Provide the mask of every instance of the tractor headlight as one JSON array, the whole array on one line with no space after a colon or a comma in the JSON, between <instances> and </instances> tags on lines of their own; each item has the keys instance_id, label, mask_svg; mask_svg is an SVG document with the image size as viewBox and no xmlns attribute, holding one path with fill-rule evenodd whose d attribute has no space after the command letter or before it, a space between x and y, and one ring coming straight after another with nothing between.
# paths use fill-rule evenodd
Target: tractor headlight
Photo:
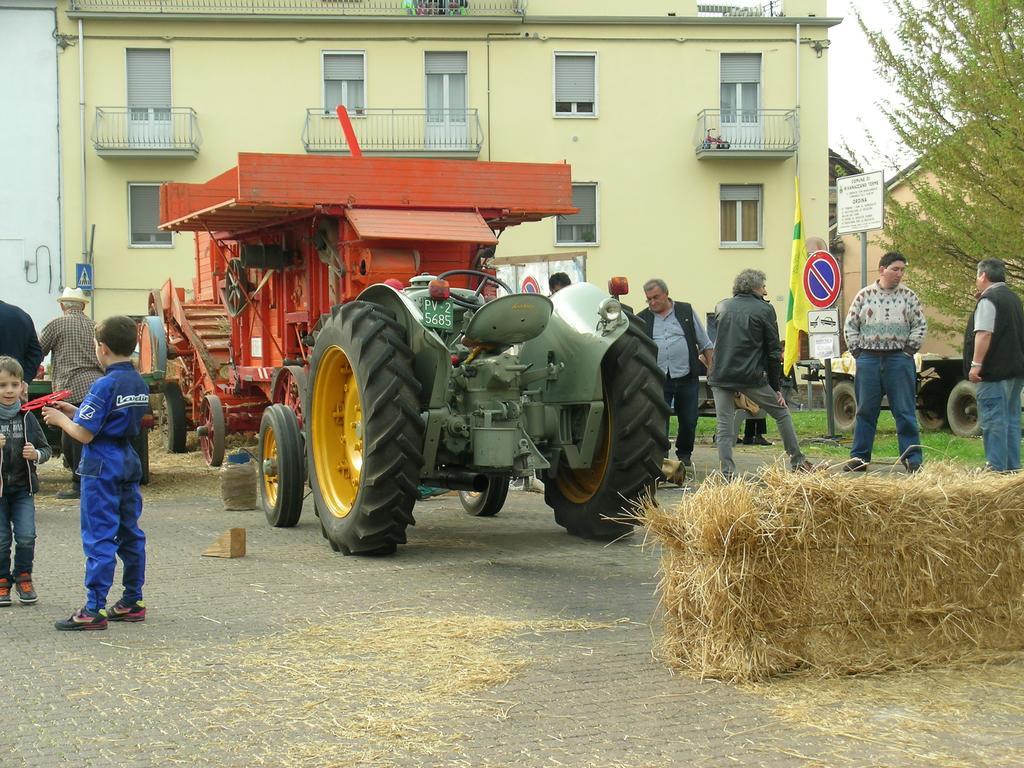
<instances>
[{"instance_id":1,"label":"tractor headlight","mask_svg":"<svg viewBox=\"0 0 1024 768\"><path fill-rule=\"evenodd\" d=\"M614 298L610 297L603 300L599 306L599 314L602 320L606 322L613 322L618 320L622 315L622 311L621 304Z\"/></svg>"}]
</instances>

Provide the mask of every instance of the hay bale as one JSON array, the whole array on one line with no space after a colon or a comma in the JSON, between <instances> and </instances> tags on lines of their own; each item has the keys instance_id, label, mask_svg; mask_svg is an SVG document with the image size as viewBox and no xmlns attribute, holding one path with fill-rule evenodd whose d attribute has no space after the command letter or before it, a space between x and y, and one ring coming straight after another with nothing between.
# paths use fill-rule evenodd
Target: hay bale
<instances>
[{"instance_id":1,"label":"hay bale","mask_svg":"<svg viewBox=\"0 0 1024 768\"><path fill-rule=\"evenodd\" d=\"M646 506L641 512L651 536L662 545L660 593L666 626L657 651L669 664L704 677L751 681L798 669L809 669L826 676L863 673L1000 656L1024 647L1024 474L1002 475L935 463L915 475L869 475L856 477L826 472L795 474L776 466L764 468L753 482L711 479L673 508Z\"/></svg>"}]
</instances>

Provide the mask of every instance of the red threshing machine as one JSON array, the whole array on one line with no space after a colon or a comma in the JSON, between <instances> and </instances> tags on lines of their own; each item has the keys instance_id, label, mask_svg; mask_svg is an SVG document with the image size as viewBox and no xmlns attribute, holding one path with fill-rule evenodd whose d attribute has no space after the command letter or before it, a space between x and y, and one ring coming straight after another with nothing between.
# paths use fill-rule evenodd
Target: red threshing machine
<instances>
[{"instance_id":1,"label":"red threshing machine","mask_svg":"<svg viewBox=\"0 0 1024 768\"><path fill-rule=\"evenodd\" d=\"M227 433L258 431L265 408L282 403L295 413L301 429L309 359L318 324L337 305L352 301L368 286L393 278L408 283L414 276L458 269L486 270L486 261L504 228L554 215L574 213L569 165L363 157L343 107L338 114L352 150L350 157L239 153L237 166L203 184L168 183L160 191L161 229L196 232L196 270L191 297L170 281L150 294L148 318L141 341L141 369L166 371L164 394L168 451L184 452L187 432L196 429L206 461L215 467L223 461ZM478 276L452 276L451 286L475 288Z\"/></svg>"}]
</instances>

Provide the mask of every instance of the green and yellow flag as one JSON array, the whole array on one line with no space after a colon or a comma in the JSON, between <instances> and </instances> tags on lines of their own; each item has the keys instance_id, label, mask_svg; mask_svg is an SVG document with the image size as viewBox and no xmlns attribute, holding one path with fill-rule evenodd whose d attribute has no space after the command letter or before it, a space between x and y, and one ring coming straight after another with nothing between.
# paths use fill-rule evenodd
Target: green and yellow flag
<instances>
[{"instance_id":1,"label":"green and yellow flag","mask_svg":"<svg viewBox=\"0 0 1024 768\"><path fill-rule=\"evenodd\" d=\"M800 356L800 331L808 332L808 312L810 305L803 287L803 272L808 257L803 229L799 185L799 180L795 177L795 215L791 255L788 305L786 323L786 340L783 365L784 372L787 376Z\"/></svg>"}]
</instances>

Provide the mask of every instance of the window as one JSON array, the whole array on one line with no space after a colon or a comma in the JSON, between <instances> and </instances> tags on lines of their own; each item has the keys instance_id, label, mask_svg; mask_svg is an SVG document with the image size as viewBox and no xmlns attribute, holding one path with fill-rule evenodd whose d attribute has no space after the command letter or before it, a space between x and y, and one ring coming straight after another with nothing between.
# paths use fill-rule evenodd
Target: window
<instances>
[{"instance_id":1,"label":"window","mask_svg":"<svg viewBox=\"0 0 1024 768\"><path fill-rule=\"evenodd\" d=\"M554 57L554 92L555 114L559 116L588 116L592 117L597 115L597 56L593 53L556 53Z\"/></svg>"},{"instance_id":2,"label":"window","mask_svg":"<svg viewBox=\"0 0 1024 768\"><path fill-rule=\"evenodd\" d=\"M468 59L466 51L425 51L424 67L426 83L426 146L435 149L463 149L467 147L468 139L467 83Z\"/></svg>"},{"instance_id":3,"label":"window","mask_svg":"<svg viewBox=\"0 0 1024 768\"><path fill-rule=\"evenodd\" d=\"M132 144L163 146L172 141L170 51L166 49L126 49L126 68L127 102L129 116L128 127L128 139Z\"/></svg>"},{"instance_id":4,"label":"window","mask_svg":"<svg viewBox=\"0 0 1024 768\"><path fill-rule=\"evenodd\" d=\"M339 105L344 104L350 113L357 115L363 114L366 107L365 90L365 57L363 52L342 52L330 53L324 52L323 57L324 99L324 109L326 114L333 114Z\"/></svg>"},{"instance_id":5,"label":"window","mask_svg":"<svg viewBox=\"0 0 1024 768\"><path fill-rule=\"evenodd\" d=\"M556 245L596 245L598 241L597 214L597 185L592 183L587 184L573 184L573 205L579 209L578 213L571 215L557 217L556 232Z\"/></svg>"},{"instance_id":6,"label":"window","mask_svg":"<svg viewBox=\"0 0 1024 768\"><path fill-rule=\"evenodd\" d=\"M761 54L721 54L721 78L720 93L721 121L724 126L747 125L756 125L759 121L761 66Z\"/></svg>"},{"instance_id":7,"label":"window","mask_svg":"<svg viewBox=\"0 0 1024 768\"><path fill-rule=\"evenodd\" d=\"M762 189L761 185L723 185L720 190L721 222L721 246L726 247L761 247Z\"/></svg>"},{"instance_id":8,"label":"window","mask_svg":"<svg viewBox=\"0 0 1024 768\"><path fill-rule=\"evenodd\" d=\"M172 246L172 232L158 231L159 215L159 184L147 183L145 184L129 184L129 211L130 245L135 246L165 247Z\"/></svg>"}]
</instances>

